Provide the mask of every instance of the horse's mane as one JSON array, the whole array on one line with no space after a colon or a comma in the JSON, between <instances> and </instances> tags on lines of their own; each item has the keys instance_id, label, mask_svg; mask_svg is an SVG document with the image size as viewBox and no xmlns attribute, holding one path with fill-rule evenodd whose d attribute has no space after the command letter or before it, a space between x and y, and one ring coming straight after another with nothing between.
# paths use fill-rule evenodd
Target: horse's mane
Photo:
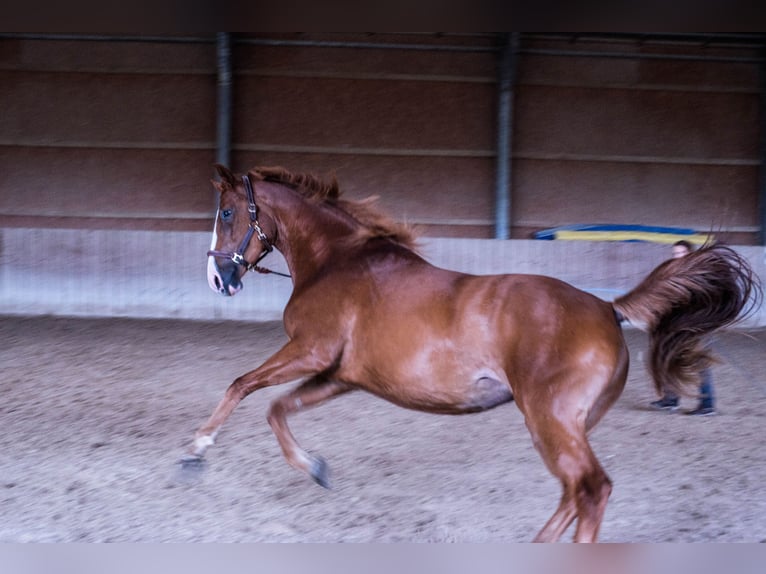
<instances>
[{"instance_id":1,"label":"horse's mane","mask_svg":"<svg viewBox=\"0 0 766 574\"><path fill-rule=\"evenodd\" d=\"M297 191L310 200L330 205L345 212L362 225L362 231L355 236L355 242L362 243L374 238L387 238L412 250L416 250L416 233L410 225L397 222L376 207L377 196L360 201L344 200L336 178L334 174L328 182L312 174L304 173L293 173L282 167L256 167L249 172L261 180L286 185Z\"/></svg>"}]
</instances>

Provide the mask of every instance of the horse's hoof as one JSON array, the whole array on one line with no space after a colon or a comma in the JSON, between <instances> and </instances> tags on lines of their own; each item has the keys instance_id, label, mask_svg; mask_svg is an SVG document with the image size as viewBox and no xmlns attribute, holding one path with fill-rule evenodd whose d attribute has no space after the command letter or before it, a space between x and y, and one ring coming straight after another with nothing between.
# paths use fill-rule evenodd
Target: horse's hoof
<instances>
[{"instance_id":1,"label":"horse's hoof","mask_svg":"<svg viewBox=\"0 0 766 574\"><path fill-rule=\"evenodd\" d=\"M310 475L315 482L324 488L331 489L331 486L329 478L329 466L323 458L319 457L314 457L311 464Z\"/></svg>"},{"instance_id":2,"label":"horse's hoof","mask_svg":"<svg viewBox=\"0 0 766 574\"><path fill-rule=\"evenodd\" d=\"M187 484L198 482L206 465L205 461L202 457L194 455L185 455L178 461L176 475L176 481Z\"/></svg>"},{"instance_id":3,"label":"horse's hoof","mask_svg":"<svg viewBox=\"0 0 766 574\"><path fill-rule=\"evenodd\" d=\"M178 463L181 467L185 468L196 469L200 469L204 467L205 461L203 457L198 455L192 454L186 454L180 458Z\"/></svg>"}]
</instances>

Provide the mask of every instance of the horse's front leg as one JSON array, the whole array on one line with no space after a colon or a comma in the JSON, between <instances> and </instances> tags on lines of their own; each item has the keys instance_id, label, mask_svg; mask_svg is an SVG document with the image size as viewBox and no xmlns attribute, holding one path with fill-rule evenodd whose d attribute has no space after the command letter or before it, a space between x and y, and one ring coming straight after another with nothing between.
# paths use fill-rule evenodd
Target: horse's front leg
<instances>
[{"instance_id":1,"label":"horse's front leg","mask_svg":"<svg viewBox=\"0 0 766 574\"><path fill-rule=\"evenodd\" d=\"M221 427L241 400L256 390L314 376L328 368L332 363L334 357L329 356L323 361L320 353L310 352L301 345L291 341L271 357L258 368L236 379L227 389L222 399L210 417L197 431L191 449L180 461L185 468L193 468L200 465L207 448L213 445Z\"/></svg>"},{"instance_id":2,"label":"horse's front leg","mask_svg":"<svg viewBox=\"0 0 766 574\"><path fill-rule=\"evenodd\" d=\"M331 398L349 391L354 387L335 381L329 381L322 377L318 377L305 382L297 388L278 398L272 403L267 416L268 421L282 449L287 462L293 467L306 473L317 483L326 488L330 488L328 466L322 458L312 456L302 449L293 436L287 424L287 415L324 402Z\"/></svg>"}]
</instances>

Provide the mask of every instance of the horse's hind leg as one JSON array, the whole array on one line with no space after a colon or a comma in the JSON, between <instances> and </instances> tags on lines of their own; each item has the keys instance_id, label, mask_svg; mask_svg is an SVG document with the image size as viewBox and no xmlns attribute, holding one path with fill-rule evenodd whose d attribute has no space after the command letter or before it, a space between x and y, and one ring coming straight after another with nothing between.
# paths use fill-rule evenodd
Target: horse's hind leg
<instances>
[{"instance_id":1,"label":"horse's hind leg","mask_svg":"<svg viewBox=\"0 0 766 574\"><path fill-rule=\"evenodd\" d=\"M527 423L537 448L550 471L561 481L563 492L559 507L536 537L535 542L556 542L577 517L578 522L574 538L575 542L596 542L604 511L612 488L610 479L596 459L587 441L584 430L569 429L559 422L548 419L544 426Z\"/></svg>"},{"instance_id":2,"label":"horse's hind leg","mask_svg":"<svg viewBox=\"0 0 766 574\"><path fill-rule=\"evenodd\" d=\"M323 459L309 455L299 445L292 434L287 424L287 415L321 403L335 396L350 391L353 387L334 381L329 381L323 378L316 378L304 383L290 392L278 398L271 404L267 417L269 423L282 449L287 462L295 468L307 473L319 484L324 487L329 488L329 478L327 465Z\"/></svg>"}]
</instances>

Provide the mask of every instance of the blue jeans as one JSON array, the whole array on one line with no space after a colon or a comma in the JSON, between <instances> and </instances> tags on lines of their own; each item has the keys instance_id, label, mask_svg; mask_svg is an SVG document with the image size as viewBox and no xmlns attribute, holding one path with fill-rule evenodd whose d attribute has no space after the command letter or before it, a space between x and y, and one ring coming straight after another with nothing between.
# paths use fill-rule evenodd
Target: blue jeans
<instances>
[{"instance_id":1,"label":"blue jeans","mask_svg":"<svg viewBox=\"0 0 766 574\"><path fill-rule=\"evenodd\" d=\"M701 372L701 383L699 389L700 400L699 407L702 408L714 408L714 401L715 399L712 380L712 373L708 367Z\"/></svg>"},{"instance_id":2,"label":"blue jeans","mask_svg":"<svg viewBox=\"0 0 766 574\"><path fill-rule=\"evenodd\" d=\"M701 373L701 382L699 388L699 408L714 408L715 397L714 393L711 370L709 368L705 368ZM665 393L663 399L667 401L672 401L677 405L679 401L679 397L671 393Z\"/></svg>"}]
</instances>

